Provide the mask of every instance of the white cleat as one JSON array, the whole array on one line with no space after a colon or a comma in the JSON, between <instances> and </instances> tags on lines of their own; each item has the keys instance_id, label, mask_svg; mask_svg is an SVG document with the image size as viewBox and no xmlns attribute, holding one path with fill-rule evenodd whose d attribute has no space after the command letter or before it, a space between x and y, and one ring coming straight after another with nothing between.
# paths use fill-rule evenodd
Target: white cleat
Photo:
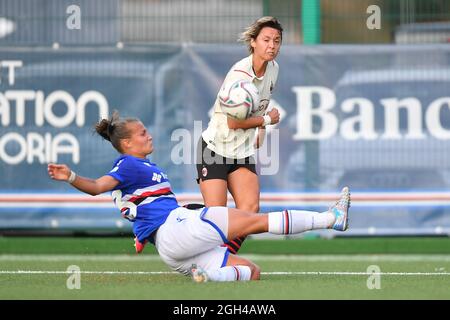
<instances>
[{"instance_id":1,"label":"white cleat","mask_svg":"<svg viewBox=\"0 0 450 320\"><path fill-rule=\"evenodd\" d=\"M350 206L351 201L350 192L348 187L344 187L341 192L341 198L337 201L335 205L331 207L329 211L335 215L335 221L332 228L338 231L343 231L347 230L348 226L348 213Z\"/></svg>"},{"instance_id":2,"label":"white cleat","mask_svg":"<svg viewBox=\"0 0 450 320\"><path fill-rule=\"evenodd\" d=\"M199 267L195 264L194 263L191 267L191 273L193 281L196 282L200 283L201 282L206 282L208 281L208 277L206 271L200 267Z\"/></svg>"}]
</instances>

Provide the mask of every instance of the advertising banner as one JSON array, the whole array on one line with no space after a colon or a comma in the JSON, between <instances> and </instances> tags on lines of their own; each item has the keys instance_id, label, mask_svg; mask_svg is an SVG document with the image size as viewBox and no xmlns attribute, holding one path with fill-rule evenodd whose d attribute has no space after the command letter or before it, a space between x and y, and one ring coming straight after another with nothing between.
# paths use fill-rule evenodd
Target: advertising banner
<instances>
[{"instance_id":1,"label":"advertising banner","mask_svg":"<svg viewBox=\"0 0 450 320\"><path fill-rule=\"evenodd\" d=\"M332 204L343 185L350 186L353 197L349 235L368 234L450 234L450 49L447 45L421 46L322 46L283 46L277 60L280 70L269 108L277 107L282 115L280 123L270 128L264 144L258 151L256 156L261 185L261 211L266 212L288 207L324 211ZM93 132L93 124L117 109L123 117L139 117L154 137L155 153L150 159L165 170L181 203L202 201L196 181L195 152L201 133L207 126L211 109L223 80L231 66L248 54L242 45L199 45L187 44L140 46L117 48L0 49L0 226L1 230L35 228L63 230L129 230L129 223L120 217L108 194L92 197L76 191L68 185L50 180L45 169L48 162L64 162L80 175L96 178L108 172L117 154L110 145Z\"/></svg>"}]
</instances>

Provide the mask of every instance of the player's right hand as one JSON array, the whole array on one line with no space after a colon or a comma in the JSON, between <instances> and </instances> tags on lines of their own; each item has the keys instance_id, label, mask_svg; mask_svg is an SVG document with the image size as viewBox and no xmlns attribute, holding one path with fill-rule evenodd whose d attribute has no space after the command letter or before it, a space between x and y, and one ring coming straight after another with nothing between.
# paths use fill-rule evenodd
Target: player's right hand
<instances>
[{"instance_id":1,"label":"player's right hand","mask_svg":"<svg viewBox=\"0 0 450 320\"><path fill-rule=\"evenodd\" d=\"M274 107L274 108L267 113L267 115L269 115L272 120L271 123L271 125L276 124L280 121L280 115L278 109Z\"/></svg>"},{"instance_id":2,"label":"player's right hand","mask_svg":"<svg viewBox=\"0 0 450 320\"><path fill-rule=\"evenodd\" d=\"M48 166L48 173L50 177L51 178L55 180L66 181L69 179L71 172L70 168L67 165L63 164L57 164L49 163Z\"/></svg>"}]
</instances>

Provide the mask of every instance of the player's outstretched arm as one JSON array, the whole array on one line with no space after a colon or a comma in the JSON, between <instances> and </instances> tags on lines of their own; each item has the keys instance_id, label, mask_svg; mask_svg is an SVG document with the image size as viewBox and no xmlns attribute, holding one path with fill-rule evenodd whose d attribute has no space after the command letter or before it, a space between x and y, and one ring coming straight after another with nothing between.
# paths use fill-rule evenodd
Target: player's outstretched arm
<instances>
[{"instance_id":1,"label":"player's outstretched arm","mask_svg":"<svg viewBox=\"0 0 450 320\"><path fill-rule=\"evenodd\" d=\"M92 179L76 175L67 165L63 164L58 164L48 163L48 173L51 179L60 181L64 181L68 182L73 186L79 190L83 192L87 193L91 195L96 195L100 194L104 192L110 191L119 184L119 181L108 175L103 176L97 179Z\"/></svg>"}]
</instances>

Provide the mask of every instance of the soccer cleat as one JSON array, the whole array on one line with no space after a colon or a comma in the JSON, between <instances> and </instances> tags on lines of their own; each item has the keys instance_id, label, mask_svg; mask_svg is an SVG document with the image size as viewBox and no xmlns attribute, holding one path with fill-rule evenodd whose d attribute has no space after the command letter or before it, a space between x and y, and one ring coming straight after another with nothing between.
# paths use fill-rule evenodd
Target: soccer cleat
<instances>
[{"instance_id":1,"label":"soccer cleat","mask_svg":"<svg viewBox=\"0 0 450 320\"><path fill-rule=\"evenodd\" d=\"M145 246L148 242L148 240L146 240L142 243L139 241L137 237L135 237L134 240L135 243L134 244L136 250L136 254L137 252L138 254L142 252L143 251Z\"/></svg>"},{"instance_id":2,"label":"soccer cleat","mask_svg":"<svg viewBox=\"0 0 450 320\"><path fill-rule=\"evenodd\" d=\"M206 271L199 267L195 264L194 263L191 267L191 273L193 281L196 282L200 283L201 282L206 282L208 281L208 277Z\"/></svg>"},{"instance_id":3,"label":"soccer cleat","mask_svg":"<svg viewBox=\"0 0 450 320\"><path fill-rule=\"evenodd\" d=\"M344 187L341 192L341 196L334 206L331 207L329 211L335 215L335 221L332 228L338 231L343 231L347 230L348 226L348 211L350 207L351 200L349 188L348 187Z\"/></svg>"}]
</instances>

